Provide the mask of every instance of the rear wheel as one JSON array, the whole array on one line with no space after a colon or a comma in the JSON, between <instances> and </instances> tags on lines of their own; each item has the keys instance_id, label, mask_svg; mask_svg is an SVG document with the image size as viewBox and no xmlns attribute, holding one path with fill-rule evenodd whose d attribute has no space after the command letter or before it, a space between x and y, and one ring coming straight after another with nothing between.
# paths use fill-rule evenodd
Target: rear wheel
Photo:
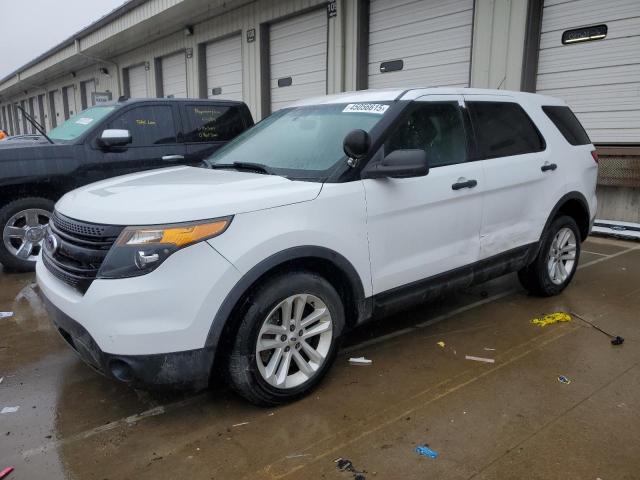
<instances>
[{"instance_id":1,"label":"rear wheel","mask_svg":"<svg viewBox=\"0 0 640 480\"><path fill-rule=\"evenodd\" d=\"M270 406L283 404L297 399L305 395L317 385L330 367L335 357L344 324L344 309L337 291L323 278L310 272L297 272L276 277L259 286L257 290L247 301L229 360L229 377L231 385L237 392L255 404Z\"/></svg>"},{"instance_id":2,"label":"rear wheel","mask_svg":"<svg viewBox=\"0 0 640 480\"><path fill-rule=\"evenodd\" d=\"M532 264L523 269L518 273L521 284L533 294L541 296L550 296L558 294L568 286L576 271L579 259L581 246L579 229L574 219L568 216L560 216L553 221L545 235L536 258Z\"/></svg>"},{"instance_id":3,"label":"rear wheel","mask_svg":"<svg viewBox=\"0 0 640 480\"><path fill-rule=\"evenodd\" d=\"M16 200L11 202L0 209L0 227L2 231L2 241L0 245L0 262L5 267L11 270L25 272L34 270L36 261L41 249L46 232L46 228L51 217L55 202L42 198L32 197Z\"/></svg>"}]
</instances>

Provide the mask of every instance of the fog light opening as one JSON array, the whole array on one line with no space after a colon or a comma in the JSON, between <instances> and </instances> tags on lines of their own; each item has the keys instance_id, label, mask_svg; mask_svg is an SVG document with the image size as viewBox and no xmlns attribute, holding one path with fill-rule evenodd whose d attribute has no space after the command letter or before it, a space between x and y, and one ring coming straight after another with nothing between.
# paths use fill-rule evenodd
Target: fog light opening
<instances>
[{"instance_id":1,"label":"fog light opening","mask_svg":"<svg viewBox=\"0 0 640 480\"><path fill-rule=\"evenodd\" d=\"M112 374L115 378L123 382L130 382L134 379L133 370L130 365L125 362L121 360L114 360L110 362L109 367Z\"/></svg>"}]
</instances>

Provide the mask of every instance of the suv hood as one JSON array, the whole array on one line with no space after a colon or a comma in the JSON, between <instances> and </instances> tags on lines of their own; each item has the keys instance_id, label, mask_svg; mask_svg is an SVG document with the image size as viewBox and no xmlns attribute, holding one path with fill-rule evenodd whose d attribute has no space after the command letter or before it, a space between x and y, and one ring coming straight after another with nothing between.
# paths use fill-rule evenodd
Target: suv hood
<instances>
[{"instance_id":1,"label":"suv hood","mask_svg":"<svg viewBox=\"0 0 640 480\"><path fill-rule=\"evenodd\" d=\"M116 225L146 225L176 223L207 219L265 209L312 200L318 196L322 187L321 183L294 181L278 176L228 170L213 170L191 167L176 167L127 175L91 184L68 193L57 203L56 210L68 217L87 222Z\"/></svg>"}]
</instances>

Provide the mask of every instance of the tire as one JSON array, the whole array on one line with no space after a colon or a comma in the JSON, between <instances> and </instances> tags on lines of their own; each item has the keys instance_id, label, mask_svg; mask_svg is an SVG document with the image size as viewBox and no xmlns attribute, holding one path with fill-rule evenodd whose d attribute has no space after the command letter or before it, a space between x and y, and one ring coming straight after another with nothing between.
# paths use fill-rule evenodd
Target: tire
<instances>
[{"instance_id":1,"label":"tire","mask_svg":"<svg viewBox=\"0 0 640 480\"><path fill-rule=\"evenodd\" d=\"M345 324L344 308L340 297L332 285L322 277L311 272L299 271L290 274L277 276L267 280L254 291L245 302L238 319L240 323L231 350L228 363L228 377L231 387L242 396L254 404L262 406L277 406L299 399L307 394L318 385L335 359ZM286 301L290 306L292 322L296 322L296 308L304 304L304 308L293 330L286 327ZM304 339L299 335L302 328L308 332L317 331L322 333ZM324 358L320 361L314 362L309 348ZM300 319L309 321L312 313L318 317L305 327ZM307 363L306 372L301 368L299 361ZM258 342L265 351L258 352ZM290 363L285 370L287 359Z\"/></svg>"},{"instance_id":2,"label":"tire","mask_svg":"<svg viewBox=\"0 0 640 480\"><path fill-rule=\"evenodd\" d=\"M40 251L45 234L46 226L54 208L54 202L48 199L36 197L16 199L0 208L0 232L2 236L0 243L0 262L7 270L22 272L29 272L35 269L36 259Z\"/></svg>"},{"instance_id":3,"label":"tire","mask_svg":"<svg viewBox=\"0 0 640 480\"><path fill-rule=\"evenodd\" d=\"M518 276L522 286L534 295L545 297L556 295L562 292L570 283L577 269L581 250L579 229L574 219L563 215L554 220L545 233L535 260L528 266L518 272ZM556 247L560 241L560 249Z\"/></svg>"}]
</instances>

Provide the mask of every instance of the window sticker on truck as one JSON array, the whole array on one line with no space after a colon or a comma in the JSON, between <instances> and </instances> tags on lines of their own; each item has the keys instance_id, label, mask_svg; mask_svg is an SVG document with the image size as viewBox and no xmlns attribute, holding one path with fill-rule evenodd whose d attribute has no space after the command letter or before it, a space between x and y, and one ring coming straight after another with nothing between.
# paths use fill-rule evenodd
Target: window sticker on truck
<instances>
[{"instance_id":1,"label":"window sticker on truck","mask_svg":"<svg viewBox=\"0 0 640 480\"><path fill-rule=\"evenodd\" d=\"M358 104L349 104L344 108L343 113L372 113L381 115L385 113L389 106L384 104L360 103Z\"/></svg>"},{"instance_id":2,"label":"window sticker on truck","mask_svg":"<svg viewBox=\"0 0 640 480\"><path fill-rule=\"evenodd\" d=\"M86 125L90 124L93 120L93 118L84 117L80 117L82 118L77 119L75 123L81 125Z\"/></svg>"}]
</instances>

